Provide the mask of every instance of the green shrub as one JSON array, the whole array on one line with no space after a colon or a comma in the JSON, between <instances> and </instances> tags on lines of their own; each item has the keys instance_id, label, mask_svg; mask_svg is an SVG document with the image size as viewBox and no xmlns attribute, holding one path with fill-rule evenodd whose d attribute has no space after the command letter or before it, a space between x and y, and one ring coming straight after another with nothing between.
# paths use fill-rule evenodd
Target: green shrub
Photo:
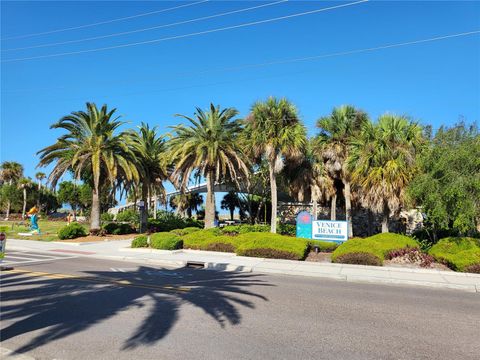
<instances>
[{"instance_id":1,"label":"green shrub","mask_svg":"<svg viewBox=\"0 0 480 360\"><path fill-rule=\"evenodd\" d=\"M179 236L183 236L194 232L200 231L200 228L196 227L185 227L187 228L180 229L176 229L169 231Z\"/></svg>"},{"instance_id":2,"label":"green shrub","mask_svg":"<svg viewBox=\"0 0 480 360\"><path fill-rule=\"evenodd\" d=\"M241 234L256 232L269 232L270 230L270 226L264 225L254 224L256 225L245 224L241 224L243 225L234 225L226 226L222 228L220 228L220 233L225 235L234 236Z\"/></svg>"},{"instance_id":3,"label":"green shrub","mask_svg":"<svg viewBox=\"0 0 480 360\"><path fill-rule=\"evenodd\" d=\"M430 249L429 254L433 256L438 261L445 263L454 270L459 271L476 271L480 266L480 240L472 238L451 237L442 239Z\"/></svg>"},{"instance_id":4,"label":"green shrub","mask_svg":"<svg viewBox=\"0 0 480 360\"><path fill-rule=\"evenodd\" d=\"M382 266L382 261L376 256L370 253L358 252L354 252L352 253L348 253L341 255L337 257L336 262L341 263L348 264L365 265L378 266Z\"/></svg>"},{"instance_id":5,"label":"green shrub","mask_svg":"<svg viewBox=\"0 0 480 360\"><path fill-rule=\"evenodd\" d=\"M290 224L279 224L277 229L278 233L283 234L281 235L296 236L296 225Z\"/></svg>"},{"instance_id":6,"label":"green shrub","mask_svg":"<svg viewBox=\"0 0 480 360\"><path fill-rule=\"evenodd\" d=\"M119 235L130 234L135 232L136 230L130 224L126 223L118 223L112 222L106 224L102 226L103 230L108 234Z\"/></svg>"},{"instance_id":7,"label":"green shrub","mask_svg":"<svg viewBox=\"0 0 480 360\"><path fill-rule=\"evenodd\" d=\"M117 214L116 219L117 222L126 222L132 224L136 226L140 223L140 219L139 214L136 210L132 209L128 209L124 211Z\"/></svg>"},{"instance_id":8,"label":"green shrub","mask_svg":"<svg viewBox=\"0 0 480 360\"><path fill-rule=\"evenodd\" d=\"M58 234L59 239L65 240L66 239L72 239L84 236L88 235L87 234L87 232L85 228L80 224L76 222L75 222L63 227L59 230L57 236Z\"/></svg>"},{"instance_id":9,"label":"green shrub","mask_svg":"<svg viewBox=\"0 0 480 360\"><path fill-rule=\"evenodd\" d=\"M266 233L248 233L240 235L236 238L238 242L238 246L236 252L238 255L259 257L301 260L305 258L308 250L308 242L304 239L294 238L278 234Z\"/></svg>"},{"instance_id":10,"label":"green shrub","mask_svg":"<svg viewBox=\"0 0 480 360\"><path fill-rule=\"evenodd\" d=\"M138 236L132 241L131 246L133 248L139 248L148 247L148 243L147 236L143 235L139 236Z\"/></svg>"},{"instance_id":11,"label":"green shrub","mask_svg":"<svg viewBox=\"0 0 480 360\"><path fill-rule=\"evenodd\" d=\"M197 231L183 236L184 248L213 251L234 252L238 244L237 236L231 236L221 235L220 231L217 227L212 229L209 229Z\"/></svg>"},{"instance_id":12,"label":"green shrub","mask_svg":"<svg viewBox=\"0 0 480 360\"><path fill-rule=\"evenodd\" d=\"M150 235L150 241L151 247L155 249L172 250L181 249L183 246L183 240L178 236L172 233L166 232L155 233Z\"/></svg>"},{"instance_id":13,"label":"green shrub","mask_svg":"<svg viewBox=\"0 0 480 360\"><path fill-rule=\"evenodd\" d=\"M102 213L101 215L101 219L103 222L107 222L115 220L114 219L114 215L107 212L108 213Z\"/></svg>"},{"instance_id":14,"label":"green shrub","mask_svg":"<svg viewBox=\"0 0 480 360\"><path fill-rule=\"evenodd\" d=\"M174 214L163 212L161 217L154 219L152 218L148 219L148 223L147 226L150 232L166 232L171 231L177 229L181 229L193 227L200 228L203 226L201 222L193 219L183 218L178 216Z\"/></svg>"},{"instance_id":15,"label":"green shrub","mask_svg":"<svg viewBox=\"0 0 480 360\"><path fill-rule=\"evenodd\" d=\"M319 251L322 252L333 252L339 245L338 243L325 241L309 240L311 241L308 241L310 248L313 249L314 247L318 247Z\"/></svg>"},{"instance_id":16,"label":"green shrub","mask_svg":"<svg viewBox=\"0 0 480 360\"><path fill-rule=\"evenodd\" d=\"M346 258L342 255L356 253L366 253L376 257L381 265L387 254L394 250L402 249L407 247L418 248L417 242L411 238L403 235L391 233L382 233L364 239L356 238L348 240L339 246L332 254L332 262L341 262ZM365 256L362 258L366 259L366 263L363 265L370 265L371 258L367 259Z\"/></svg>"}]
</instances>

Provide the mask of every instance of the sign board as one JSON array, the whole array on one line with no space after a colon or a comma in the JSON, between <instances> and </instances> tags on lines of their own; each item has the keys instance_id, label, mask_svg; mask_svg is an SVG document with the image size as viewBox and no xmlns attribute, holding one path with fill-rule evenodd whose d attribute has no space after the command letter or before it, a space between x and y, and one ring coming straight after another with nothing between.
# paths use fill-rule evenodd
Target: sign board
<instances>
[{"instance_id":1,"label":"sign board","mask_svg":"<svg viewBox=\"0 0 480 360\"><path fill-rule=\"evenodd\" d=\"M347 221L339 221L323 220L318 221L312 221L312 239L317 240L339 242L344 242L348 240L348 225Z\"/></svg>"},{"instance_id":2,"label":"sign board","mask_svg":"<svg viewBox=\"0 0 480 360\"><path fill-rule=\"evenodd\" d=\"M303 238L308 238L308 239L312 238L312 224L313 216L309 213L306 211L302 211L297 214L296 221L296 237Z\"/></svg>"}]
</instances>

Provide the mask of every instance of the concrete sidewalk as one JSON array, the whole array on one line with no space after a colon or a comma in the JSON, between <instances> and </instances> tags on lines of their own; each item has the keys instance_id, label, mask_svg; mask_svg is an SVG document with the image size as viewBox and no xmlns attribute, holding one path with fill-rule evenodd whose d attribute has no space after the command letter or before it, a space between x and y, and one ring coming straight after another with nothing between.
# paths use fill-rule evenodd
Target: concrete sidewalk
<instances>
[{"instance_id":1,"label":"concrete sidewalk","mask_svg":"<svg viewBox=\"0 0 480 360\"><path fill-rule=\"evenodd\" d=\"M7 257L8 250L41 251L49 252L53 251L80 256L86 256L116 260L130 261L174 267L183 267L189 262L198 262L205 263L205 269L225 271L237 271L280 274L302 276L327 278L346 281L394 284L447 288L480 293L480 274L462 273L429 269L418 269L395 267L382 267L284 260L257 258L238 256L231 253L226 253L192 250L179 250L173 251L146 249L130 249L131 240L121 240L85 243L44 242L40 241L7 239Z\"/></svg>"}]
</instances>

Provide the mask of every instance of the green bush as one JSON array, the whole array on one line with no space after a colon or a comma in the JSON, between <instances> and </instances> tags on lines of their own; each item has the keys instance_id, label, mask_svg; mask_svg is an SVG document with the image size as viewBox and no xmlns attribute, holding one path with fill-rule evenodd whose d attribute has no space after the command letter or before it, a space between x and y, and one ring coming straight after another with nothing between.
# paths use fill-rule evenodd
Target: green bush
<instances>
[{"instance_id":1,"label":"green bush","mask_svg":"<svg viewBox=\"0 0 480 360\"><path fill-rule=\"evenodd\" d=\"M370 253L358 252L354 252L352 253L348 253L338 256L335 262L347 264L366 265L377 266L382 266L381 260L376 256Z\"/></svg>"},{"instance_id":2,"label":"green bush","mask_svg":"<svg viewBox=\"0 0 480 360\"><path fill-rule=\"evenodd\" d=\"M313 249L314 247L318 247L319 251L322 252L333 252L339 245L338 243L325 241L309 240L311 241L308 241L310 248Z\"/></svg>"},{"instance_id":3,"label":"green bush","mask_svg":"<svg viewBox=\"0 0 480 360\"><path fill-rule=\"evenodd\" d=\"M222 228L220 228L220 233L225 235L234 236L241 234L256 232L269 232L270 230L270 226L266 225L261 225L257 224L253 225L247 224L244 224L240 225L234 225L226 226Z\"/></svg>"},{"instance_id":4,"label":"green bush","mask_svg":"<svg viewBox=\"0 0 480 360\"><path fill-rule=\"evenodd\" d=\"M106 213L102 213L101 215L101 219L103 222L107 222L115 220L114 219L114 215L107 212Z\"/></svg>"},{"instance_id":5,"label":"green bush","mask_svg":"<svg viewBox=\"0 0 480 360\"><path fill-rule=\"evenodd\" d=\"M382 233L364 239L356 238L348 240L339 246L332 254L332 262L342 262L345 258L343 255L355 253L365 253L376 257L380 265L382 264L387 254L394 250L402 249L407 247L418 248L417 242L411 238L403 235L391 233ZM372 259L369 257L364 265L370 265Z\"/></svg>"},{"instance_id":6,"label":"green bush","mask_svg":"<svg viewBox=\"0 0 480 360\"><path fill-rule=\"evenodd\" d=\"M149 218L147 226L150 232L166 232L171 231L177 229L181 229L193 227L200 228L203 226L202 223L194 219L183 218L178 216L174 214L163 212L161 217L157 218L158 219Z\"/></svg>"},{"instance_id":7,"label":"green bush","mask_svg":"<svg viewBox=\"0 0 480 360\"><path fill-rule=\"evenodd\" d=\"M178 236L172 233L166 232L155 233L150 235L150 241L151 247L155 249L172 250L181 249L183 246L183 240Z\"/></svg>"},{"instance_id":8,"label":"green bush","mask_svg":"<svg viewBox=\"0 0 480 360\"><path fill-rule=\"evenodd\" d=\"M277 229L278 233L283 234L281 235L296 236L296 225L290 224L279 224Z\"/></svg>"},{"instance_id":9,"label":"green bush","mask_svg":"<svg viewBox=\"0 0 480 360\"><path fill-rule=\"evenodd\" d=\"M237 236L230 236L220 235L221 233L218 228L212 228L214 229L209 229L197 231L183 236L184 248L213 251L234 252L238 244Z\"/></svg>"},{"instance_id":10,"label":"green bush","mask_svg":"<svg viewBox=\"0 0 480 360\"><path fill-rule=\"evenodd\" d=\"M139 214L136 210L132 209L128 209L124 211L117 214L116 219L117 222L126 222L132 224L136 226L140 223L140 219Z\"/></svg>"},{"instance_id":11,"label":"green bush","mask_svg":"<svg viewBox=\"0 0 480 360\"><path fill-rule=\"evenodd\" d=\"M139 248L148 247L148 243L147 236L143 235L139 236L138 236L132 241L131 246L133 248Z\"/></svg>"},{"instance_id":12,"label":"green bush","mask_svg":"<svg viewBox=\"0 0 480 360\"><path fill-rule=\"evenodd\" d=\"M104 229L107 234L120 235L135 233L137 231L130 224L126 223L118 223L113 222L105 224L101 227Z\"/></svg>"},{"instance_id":13,"label":"green bush","mask_svg":"<svg viewBox=\"0 0 480 360\"><path fill-rule=\"evenodd\" d=\"M476 271L476 269L480 268L480 240L478 239L463 237L451 237L442 239L430 249L429 254L433 256L438 261L445 263L454 270L459 271Z\"/></svg>"},{"instance_id":14,"label":"green bush","mask_svg":"<svg viewBox=\"0 0 480 360\"><path fill-rule=\"evenodd\" d=\"M240 235L236 238L238 242L238 246L236 252L238 255L258 257L300 260L306 258L308 247L308 242L304 239L294 238L278 234L266 233L248 233Z\"/></svg>"},{"instance_id":15,"label":"green bush","mask_svg":"<svg viewBox=\"0 0 480 360\"><path fill-rule=\"evenodd\" d=\"M80 224L76 222L74 222L70 224L61 228L58 232L58 236L61 240L78 238L79 237L86 236L87 232L85 228Z\"/></svg>"},{"instance_id":16,"label":"green bush","mask_svg":"<svg viewBox=\"0 0 480 360\"><path fill-rule=\"evenodd\" d=\"M191 233L200 231L200 228L196 227L185 227L187 228L180 229L176 229L169 231L179 236L183 236Z\"/></svg>"}]
</instances>

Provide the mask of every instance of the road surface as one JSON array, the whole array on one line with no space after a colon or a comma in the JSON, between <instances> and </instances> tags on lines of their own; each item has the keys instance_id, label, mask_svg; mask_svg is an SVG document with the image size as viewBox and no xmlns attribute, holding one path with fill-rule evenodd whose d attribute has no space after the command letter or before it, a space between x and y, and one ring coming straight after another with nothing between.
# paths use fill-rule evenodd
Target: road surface
<instances>
[{"instance_id":1,"label":"road surface","mask_svg":"<svg viewBox=\"0 0 480 360\"><path fill-rule=\"evenodd\" d=\"M1 273L1 347L39 359L275 359L480 359L480 296L474 293L400 286L347 283L317 278L263 275L250 273L220 272L197 269L171 269L133 263L104 260L77 256L73 253L23 253L16 250L10 260L15 270Z\"/></svg>"}]
</instances>

